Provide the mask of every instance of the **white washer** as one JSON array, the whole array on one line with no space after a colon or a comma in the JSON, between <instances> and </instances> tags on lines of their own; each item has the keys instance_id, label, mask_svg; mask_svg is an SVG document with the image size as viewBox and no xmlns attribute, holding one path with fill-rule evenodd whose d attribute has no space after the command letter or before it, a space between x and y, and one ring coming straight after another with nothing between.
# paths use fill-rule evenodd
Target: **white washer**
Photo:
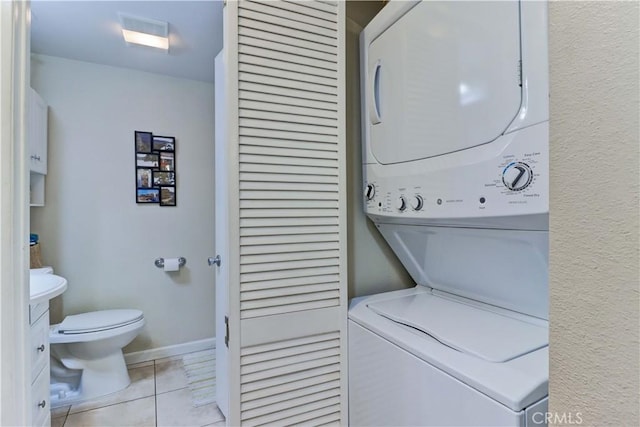
<instances>
[{"instance_id":1,"label":"white washer","mask_svg":"<svg viewBox=\"0 0 640 427\"><path fill-rule=\"evenodd\" d=\"M417 284L416 288L354 299L349 311L349 417L351 425L460 425L523 426L544 424L548 391L548 114L547 11L545 2L436 2L390 2L361 33L361 63L363 106L364 208Z\"/></svg>"},{"instance_id":2,"label":"white washer","mask_svg":"<svg viewBox=\"0 0 640 427\"><path fill-rule=\"evenodd\" d=\"M414 288L367 297L352 302L349 324L349 399L350 426L514 426L537 425L531 421L541 421L547 409L548 370L547 331L546 322L490 306L464 300L420 286Z\"/></svg>"}]
</instances>

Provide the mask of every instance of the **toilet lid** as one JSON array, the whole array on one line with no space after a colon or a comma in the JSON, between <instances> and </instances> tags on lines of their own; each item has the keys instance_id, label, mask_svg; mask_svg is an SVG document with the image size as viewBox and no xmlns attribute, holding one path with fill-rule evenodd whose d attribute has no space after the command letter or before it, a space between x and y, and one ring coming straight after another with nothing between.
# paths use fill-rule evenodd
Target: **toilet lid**
<instances>
[{"instance_id":1,"label":"toilet lid","mask_svg":"<svg viewBox=\"0 0 640 427\"><path fill-rule=\"evenodd\" d=\"M142 319L143 315L142 311L129 309L118 309L116 310L107 310L97 311L67 316L58 327L58 332L65 334L74 334L94 332L105 330L128 325Z\"/></svg>"}]
</instances>

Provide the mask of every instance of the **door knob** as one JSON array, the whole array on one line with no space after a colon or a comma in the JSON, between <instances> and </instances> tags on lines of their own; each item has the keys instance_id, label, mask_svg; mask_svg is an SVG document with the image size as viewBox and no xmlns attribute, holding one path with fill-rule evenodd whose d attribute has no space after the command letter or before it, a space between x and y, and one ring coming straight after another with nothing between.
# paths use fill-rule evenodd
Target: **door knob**
<instances>
[{"instance_id":1,"label":"door knob","mask_svg":"<svg viewBox=\"0 0 640 427\"><path fill-rule=\"evenodd\" d=\"M208 260L208 264L209 266L213 266L214 264L220 267L221 263L221 259L220 255L216 255L215 258L209 257Z\"/></svg>"}]
</instances>

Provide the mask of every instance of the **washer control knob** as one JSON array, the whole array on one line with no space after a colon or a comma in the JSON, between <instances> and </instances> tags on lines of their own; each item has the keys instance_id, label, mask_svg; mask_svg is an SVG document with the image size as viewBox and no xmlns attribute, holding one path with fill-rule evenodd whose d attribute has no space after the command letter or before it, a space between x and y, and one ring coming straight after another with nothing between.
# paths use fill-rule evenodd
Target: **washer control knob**
<instances>
[{"instance_id":1,"label":"washer control knob","mask_svg":"<svg viewBox=\"0 0 640 427\"><path fill-rule=\"evenodd\" d=\"M528 187L532 180L533 174L530 166L525 163L519 162L515 162L510 164L504 169L502 179L504 184L509 190L516 191L521 191Z\"/></svg>"},{"instance_id":2,"label":"washer control knob","mask_svg":"<svg viewBox=\"0 0 640 427\"><path fill-rule=\"evenodd\" d=\"M375 190L375 186L372 184L367 184L366 188L365 189L365 197L367 201L368 201L372 200L375 196L376 191Z\"/></svg>"},{"instance_id":3,"label":"washer control knob","mask_svg":"<svg viewBox=\"0 0 640 427\"><path fill-rule=\"evenodd\" d=\"M405 196L400 196L397 201L396 204L397 209L401 212L405 211L407 207L407 203L405 198L403 197Z\"/></svg>"},{"instance_id":4,"label":"washer control knob","mask_svg":"<svg viewBox=\"0 0 640 427\"><path fill-rule=\"evenodd\" d=\"M411 208L415 211L419 211L423 208L424 202L422 196L418 195L415 195L411 200Z\"/></svg>"}]
</instances>

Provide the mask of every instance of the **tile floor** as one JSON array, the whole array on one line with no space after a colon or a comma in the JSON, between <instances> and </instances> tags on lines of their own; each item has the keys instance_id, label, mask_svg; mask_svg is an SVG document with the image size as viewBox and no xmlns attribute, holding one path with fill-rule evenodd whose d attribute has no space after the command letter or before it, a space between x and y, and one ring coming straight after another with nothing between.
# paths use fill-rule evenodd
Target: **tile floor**
<instances>
[{"instance_id":1,"label":"tile floor","mask_svg":"<svg viewBox=\"0 0 640 427\"><path fill-rule=\"evenodd\" d=\"M224 417L214 403L196 408L192 405L190 392L187 386L187 381L182 364L182 356L141 363L128 366L132 383L124 390L104 397L81 403L52 409L52 427L72 427L85 426L89 427L126 426L192 426L196 427L225 425Z\"/></svg>"}]
</instances>

